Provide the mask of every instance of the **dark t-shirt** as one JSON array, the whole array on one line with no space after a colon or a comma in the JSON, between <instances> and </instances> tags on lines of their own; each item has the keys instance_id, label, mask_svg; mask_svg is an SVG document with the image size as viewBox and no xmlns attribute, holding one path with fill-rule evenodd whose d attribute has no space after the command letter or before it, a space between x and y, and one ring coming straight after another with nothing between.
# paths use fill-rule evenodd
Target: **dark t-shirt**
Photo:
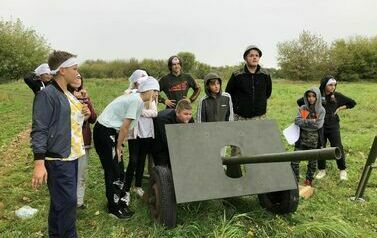
<instances>
[{"instance_id":1,"label":"dark t-shirt","mask_svg":"<svg viewBox=\"0 0 377 238\"><path fill-rule=\"evenodd\" d=\"M196 83L192 76L188 74L183 73L178 76L172 75L174 74L169 74L161 78L159 82L160 87L160 91L163 91L166 95L169 100L175 100L175 103L187 96L187 94L190 87L194 90L197 88Z\"/></svg>"}]
</instances>

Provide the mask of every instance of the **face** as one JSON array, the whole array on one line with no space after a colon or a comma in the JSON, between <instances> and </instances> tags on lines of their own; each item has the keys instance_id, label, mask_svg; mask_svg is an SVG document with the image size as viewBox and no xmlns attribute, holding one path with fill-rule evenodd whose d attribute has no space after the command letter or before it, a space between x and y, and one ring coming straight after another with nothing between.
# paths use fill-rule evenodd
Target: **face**
<instances>
[{"instance_id":1,"label":"face","mask_svg":"<svg viewBox=\"0 0 377 238\"><path fill-rule=\"evenodd\" d=\"M148 91L147 91L143 93L141 94L143 94L142 99L144 102L151 101L156 101L156 100L158 97L159 91L155 90L150 90Z\"/></svg>"},{"instance_id":2,"label":"face","mask_svg":"<svg viewBox=\"0 0 377 238\"><path fill-rule=\"evenodd\" d=\"M210 80L209 84L209 88L211 93L218 94L220 92L220 88L221 86L219 80L215 79L214 80Z\"/></svg>"},{"instance_id":3,"label":"face","mask_svg":"<svg viewBox=\"0 0 377 238\"><path fill-rule=\"evenodd\" d=\"M172 73L176 75L179 75L181 72L181 66L180 62L178 63L173 63L172 66Z\"/></svg>"},{"instance_id":4,"label":"face","mask_svg":"<svg viewBox=\"0 0 377 238\"><path fill-rule=\"evenodd\" d=\"M260 57L259 52L256 50L252 50L254 49L250 50L248 54L246 55L245 60L248 66L252 67L256 67L259 63Z\"/></svg>"},{"instance_id":5,"label":"face","mask_svg":"<svg viewBox=\"0 0 377 238\"><path fill-rule=\"evenodd\" d=\"M313 92L308 92L307 95L307 99L309 104L311 105L315 104L316 100L316 94Z\"/></svg>"},{"instance_id":6,"label":"face","mask_svg":"<svg viewBox=\"0 0 377 238\"><path fill-rule=\"evenodd\" d=\"M81 76L79 75L77 76L75 81L69 84L74 88L77 89L81 86L82 81L81 80Z\"/></svg>"},{"instance_id":7,"label":"face","mask_svg":"<svg viewBox=\"0 0 377 238\"><path fill-rule=\"evenodd\" d=\"M79 85L77 86L78 88L81 84L81 78L82 77L78 78L79 73L78 70L78 65L76 65L69 67L60 69L60 73L64 78L66 80L67 84L70 84L73 88L74 86L72 85Z\"/></svg>"},{"instance_id":8,"label":"face","mask_svg":"<svg viewBox=\"0 0 377 238\"><path fill-rule=\"evenodd\" d=\"M328 94L332 93L334 92L336 87L336 83L334 83L326 85L325 89L325 93Z\"/></svg>"},{"instance_id":9,"label":"face","mask_svg":"<svg viewBox=\"0 0 377 238\"><path fill-rule=\"evenodd\" d=\"M178 112L177 110L176 112L177 120L182 123L188 123L192 117L192 110L188 110L184 109L184 110Z\"/></svg>"},{"instance_id":10,"label":"face","mask_svg":"<svg viewBox=\"0 0 377 238\"><path fill-rule=\"evenodd\" d=\"M41 81L45 82L49 82L52 78L52 75L47 73L45 74L40 75L40 77Z\"/></svg>"}]
</instances>

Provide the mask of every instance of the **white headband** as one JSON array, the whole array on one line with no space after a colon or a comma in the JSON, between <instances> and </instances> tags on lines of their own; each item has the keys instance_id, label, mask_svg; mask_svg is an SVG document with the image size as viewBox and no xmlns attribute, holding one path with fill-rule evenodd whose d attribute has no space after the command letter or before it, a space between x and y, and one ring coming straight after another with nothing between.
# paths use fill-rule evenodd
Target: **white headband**
<instances>
[{"instance_id":1,"label":"white headband","mask_svg":"<svg viewBox=\"0 0 377 238\"><path fill-rule=\"evenodd\" d=\"M330 78L326 84L327 85L332 84L336 84L336 80L334 78Z\"/></svg>"},{"instance_id":2,"label":"white headband","mask_svg":"<svg viewBox=\"0 0 377 238\"><path fill-rule=\"evenodd\" d=\"M75 65L78 65L78 62L76 58L74 57L72 57L68 59L61 64L57 69L53 70L51 70L51 74L56 75L59 71L62 68L66 68L71 67Z\"/></svg>"}]
</instances>

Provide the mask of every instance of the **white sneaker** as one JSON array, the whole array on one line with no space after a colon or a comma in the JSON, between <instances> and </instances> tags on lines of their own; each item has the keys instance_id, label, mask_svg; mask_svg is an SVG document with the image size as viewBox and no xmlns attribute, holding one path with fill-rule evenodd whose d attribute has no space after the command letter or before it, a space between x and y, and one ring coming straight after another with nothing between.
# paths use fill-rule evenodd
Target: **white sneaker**
<instances>
[{"instance_id":1,"label":"white sneaker","mask_svg":"<svg viewBox=\"0 0 377 238\"><path fill-rule=\"evenodd\" d=\"M324 170L319 170L316 176L314 177L317 179L321 179L326 176L326 170L322 169Z\"/></svg>"},{"instance_id":2,"label":"white sneaker","mask_svg":"<svg viewBox=\"0 0 377 238\"><path fill-rule=\"evenodd\" d=\"M134 192L135 190L135 192L139 197L143 197L144 193L144 190L140 187L135 187Z\"/></svg>"},{"instance_id":3,"label":"white sneaker","mask_svg":"<svg viewBox=\"0 0 377 238\"><path fill-rule=\"evenodd\" d=\"M339 173L340 179L341 180L348 180L347 174L346 170L340 170L340 175Z\"/></svg>"},{"instance_id":4,"label":"white sneaker","mask_svg":"<svg viewBox=\"0 0 377 238\"><path fill-rule=\"evenodd\" d=\"M121 198L121 201L125 202L128 207L130 203L130 192L126 192L125 196Z\"/></svg>"}]
</instances>

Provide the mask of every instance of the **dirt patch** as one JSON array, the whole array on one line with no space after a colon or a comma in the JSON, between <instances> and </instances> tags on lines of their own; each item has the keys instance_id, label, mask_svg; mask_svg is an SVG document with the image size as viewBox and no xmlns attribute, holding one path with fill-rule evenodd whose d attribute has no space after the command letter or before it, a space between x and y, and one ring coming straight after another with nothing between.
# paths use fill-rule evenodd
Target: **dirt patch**
<instances>
[{"instance_id":1,"label":"dirt patch","mask_svg":"<svg viewBox=\"0 0 377 238\"><path fill-rule=\"evenodd\" d=\"M1 160L0 165L0 176L3 175L18 162L21 160L24 161L28 161L27 157L31 155L31 150L27 149L29 147L30 143L30 139L31 125L28 125L26 129L19 133L14 139L7 147L4 151L0 152L0 156Z\"/></svg>"}]
</instances>

